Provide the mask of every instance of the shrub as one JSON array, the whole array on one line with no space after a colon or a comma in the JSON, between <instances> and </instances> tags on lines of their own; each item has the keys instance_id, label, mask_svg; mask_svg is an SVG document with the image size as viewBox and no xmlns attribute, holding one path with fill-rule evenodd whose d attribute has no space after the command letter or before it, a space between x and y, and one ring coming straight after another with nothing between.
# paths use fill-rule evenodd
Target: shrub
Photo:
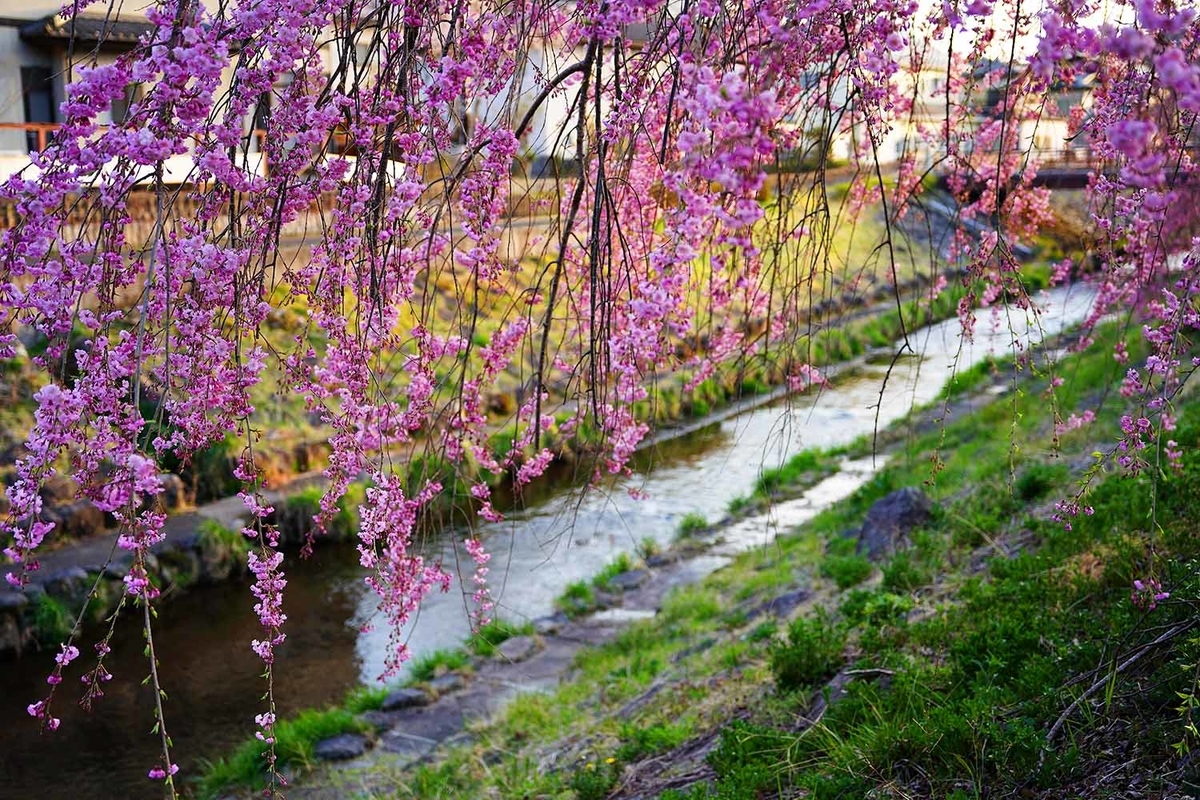
<instances>
[{"instance_id":1,"label":"shrub","mask_svg":"<svg viewBox=\"0 0 1200 800\"><path fill-rule=\"evenodd\" d=\"M773 644L769 650L770 667L777 686L784 691L809 690L835 675L843 661L842 653L846 639L846 634L831 624L823 614L815 617L803 617L795 619L789 624L785 640Z\"/></svg>"},{"instance_id":2,"label":"shrub","mask_svg":"<svg viewBox=\"0 0 1200 800\"><path fill-rule=\"evenodd\" d=\"M634 762L649 756L674 749L688 739L691 734L692 726L686 723L662 723L643 727L627 722L621 725L619 734L622 741L615 754L617 759L624 762Z\"/></svg>"},{"instance_id":3,"label":"shrub","mask_svg":"<svg viewBox=\"0 0 1200 800\"><path fill-rule=\"evenodd\" d=\"M226 527L214 519L205 519L197 528L198 545L201 552L208 557L229 557L238 556L244 558L251 548L250 540L241 533Z\"/></svg>"},{"instance_id":4,"label":"shrub","mask_svg":"<svg viewBox=\"0 0 1200 800\"><path fill-rule=\"evenodd\" d=\"M286 498L279 512L278 527L285 540L294 543L302 542L315 533L316 527L315 518L321 511L321 501L325 493L324 488L313 486L304 489ZM365 486L355 484L337 501L337 510L327 523L324 536L335 541L343 541L353 538L356 534L359 522L358 507L365 499Z\"/></svg>"},{"instance_id":5,"label":"shrub","mask_svg":"<svg viewBox=\"0 0 1200 800\"><path fill-rule=\"evenodd\" d=\"M577 800L604 800L617 782L620 773L620 769L615 760L610 758L599 764L590 761L584 764L572 774L568 785L575 792Z\"/></svg>"},{"instance_id":6,"label":"shrub","mask_svg":"<svg viewBox=\"0 0 1200 800\"><path fill-rule=\"evenodd\" d=\"M1043 497L1057 486L1065 482L1069 476L1069 468L1065 465L1053 465L1041 463L1032 463L1022 470L1016 479L1014 486L1014 492L1019 499L1027 503L1035 501Z\"/></svg>"},{"instance_id":7,"label":"shrub","mask_svg":"<svg viewBox=\"0 0 1200 800\"><path fill-rule=\"evenodd\" d=\"M719 779L711 796L739 800L753 800L758 797L777 796L789 765L793 760L796 738L776 730L736 720L721 731L720 742L706 759ZM683 797L710 797L706 790L703 794L690 794Z\"/></svg>"},{"instance_id":8,"label":"shrub","mask_svg":"<svg viewBox=\"0 0 1200 800\"><path fill-rule=\"evenodd\" d=\"M885 589L896 592L908 592L925 585L930 580L928 571L920 567L908 551L903 551L896 554L890 562L882 568L882 584Z\"/></svg>"},{"instance_id":9,"label":"shrub","mask_svg":"<svg viewBox=\"0 0 1200 800\"><path fill-rule=\"evenodd\" d=\"M844 590L862 582L869 577L873 569L871 562L865 556L855 554L851 555L827 555L821 565L821 575L835 581L839 590Z\"/></svg>"}]
</instances>

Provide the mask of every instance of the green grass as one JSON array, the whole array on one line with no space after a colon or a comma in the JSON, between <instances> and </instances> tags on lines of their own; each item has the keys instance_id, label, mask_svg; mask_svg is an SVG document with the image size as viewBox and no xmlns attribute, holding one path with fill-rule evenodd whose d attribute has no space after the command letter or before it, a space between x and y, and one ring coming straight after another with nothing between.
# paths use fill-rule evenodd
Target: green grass
<instances>
[{"instance_id":1,"label":"green grass","mask_svg":"<svg viewBox=\"0 0 1200 800\"><path fill-rule=\"evenodd\" d=\"M573 617L583 616L599 608L597 593L611 591L610 581L617 576L636 568L636 561L628 554L622 553L606 565L589 581L577 581L569 584L555 601L555 609Z\"/></svg>"},{"instance_id":2,"label":"green grass","mask_svg":"<svg viewBox=\"0 0 1200 800\"><path fill-rule=\"evenodd\" d=\"M31 603L32 611L31 616L35 638L43 647L56 647L67 639L74 627L75 617L63 602L43 592L34 596Z\"/></svg>"},{"instance_id":3,"label":"green grass","mask_svg":"<svg viewBox=\"0 0 1200 800\"><path fill-rule=\"evenodd\" d=\"M688 624L698 622L705 622L717 619L723 610L719 599L712 594L697 586L682 587L671 593L664 599L659 614L665 624L670 625Z\"/></svg>"},{"instance_id":4,"label":"green grass","mask_svg":"<svg viewBox=\"0 0 1200 800\"><path fill-rule=\"evenodd\" d=\"M965 370L957 371L946 382L939 393L937 399L943 401L952 399L975 391L991 382L999 370L999 362L991 356L987 356L979 362Z\"/></svg>"},{"instance_id":5,"label":"green grass","mask_svg":"<svg viewBox=\"0 0 1200 800\"><path fill-rule=\"evenodd\" d=\"M798 617L789 624L784 639L773 644L770 650L770 666L777 686L784 691L811 690L835 675L843 662L843 652L847 638L846 632L822 615L810 618Z\"/></svg>"},{"instance_id":6,"label":"green grass","mask_svg":"<svg viewBox=\"0 0 1200 800\"><path fill-rule=\"evenodd\" d=\"M391 688L384 686L372 685L370 686L359 686L353 689L348 693L343 705L346 710L353 714L361 714L366 712L380 709L389 693Z\"/></svg>"},{"instance_id":7,"label":"green grass","mask_svg":"<svg viewBox=\"0 0 1200 800\"><path fill-rule=\"evenodd\" d=\"M621 742L614 755L617 760L623 762L635 762L673 749L689 739L694 732L694 725L690 720L676 723L662 722L643 726L630 722L621 723L619 734Z\"/></svg>"},{"instance_id":8,"label":"green grass","mask_svg":"<svg viewBox=\"0 0 1200 800\"><path fill-rule=\"evenodd\" d=\"M214 519L207 519L201 522L197 530L198 547L207 558L237 558L243 562L251 547L251 541L240 532L229 529Z\"/></svg>"},{"instance_id":9,"label":"green grass","mask_svg":"<svg viewBox=\"0 0 1200 800\"><path fill-rule=\"evenodd\" d=\"M595 592L590 582L586 581L577 581L569 584L555 602L555 608L571 617L583 616L596 608L596 601Z\"/></svg>"},{"instance_id":10,"label":"green grass","mask_svg":"<svg viewBox=\"0 0 1200 800\"><path fill-rule=\"evenodd\" d=\"M872 574L873 567L870 561L864 556L856 554L849 555L827 555L821 566L821 574L834 581L839 590L844 590L863 582Z\"/></svg>"},{"instance_id":11,"label":"green grass","mask_svg":"<svg viewBox=\"0 0 1200 800\"><path fill-rule=\"evenodd\" d=\"M468 648L477 655L484 657L490 657L494 655L498 646L509 639L518 636L526 636L534 634L534 626L531 621L517 622L497 619L480 628L471 635L468 641Z\"/></svg>"},{"instance_id":12,"label":"green grass","mask_svg":"<svg viewBox=\"0 0 1200 800\"><path fill-rule=\"evenodd\" d=\"M839 470L836 462L829 458L827 454L819 450L806 450L797 454L779 467L762 470L754 486L753 495L760 497L769 497L784 488L806 487Z\"/></svg>"},{"instance_id":13,"label":"green grass","mask_svg":"<svg viewBox=\"0 0 1200 800\"><path fill-rule=\"evenodd\" d=\"M454 649L438 649L418 657L412 661L409 673L411 682L427 682L447 672L460 671L470 666L471 660L470 655L462 648Z\"/></svg>"},{"instance_id":14,"label":"green grass","mask_svg":"<svg viewBox=\"0 0 1200 800\"><path fill-rule=\"evenodd\" d=\"M709 523L707 519L703 514L696 512L689 512L683 517L678 526L677 531L677 535L681 538L689 538L703 532L709 527Z\"/></svg>"},{"instance_id":15,"label":"green grass","mask_svg":"<svg viewBox=\"0 0 1200 800\"><path fill-rule=\"evenodd\" d=\"M350 732L365 733L371 727L347 709L307 710L292 718L279 721L273 729L278 768L288 767L306 769L314 765L314 747L319 742L337 735ZM216 798L236 789L262 789L267 781L265 754L269 746L263 741L252 739L241 746L228 758L206 763L197 788L203 798Z\"/></svg>"},{"instance_id":16,"label":"green grass","mask_svg":"<svg viewBox=\"0 0 1200 800\"><path fill-rule=\"evenodd\" d=\"M446 750L437 762L396 773L391 786L398 798L608 797L625 767L715 735L710 781L659 795L670 800L887 797L901 787L907 795L961 800L984 795L1077 796L1079 781L1093 774L1137 774L1150 795L1167 793L1182 750L1199 745L1176 708L1200 705L1194 664L1200 663L1200 634L1192 632L1155 644L1162 632L1192 622L1200 594L1200 507L1200 453L1186 452L1182 469L1132 478L1095 472L1087 501L1096 511L1066 527L1046 519L1045 508L1077 487L1078 474L1061 465L1077 463L1090 449L1081 431L1063 439L1073 448L1057 458L1050 452L1055 408L1043 393L1048 377L1018 374L1019 386L1002 400L938 428L908 429L884 439L896 449L888 466L845 500L769 547L740 557L701 583L671 591L654 620L628 627L609 645L584 651L575 661L576 677L550 694L519 697L494 724L474 729L471 744ZM911 533L912 546L882 564L879 584L855 585L872 570L847 536L877 499L902 486L924 486L938 509L927 526ZM1100 332L1100 356L1084 356L1059 364L1061 405L1066 409L1120 380L1110 358L1111 332ZM814 595L792 620L752 619L749 610L792 587L811 587ZM1172 595L1151 613L1130 602L1131 581L1155 576ZM1176 441L1200 442L1200 404L1180 406ZM1060 736L1047 747L1046 731L1084 690L1099 681L1100 691L1068 717ZM1108 409L1086 433L1111 442L1117 413ZM594 597L596 586L585 580L565 594L582 602ZM836 595L814 577L826 574L845 590ZM825 687L838 674L845 690L835 698ZM1145 648L1147 655L1127 670L1116 666ZM547 753L564 754L552 769L540 769Z\"/></svg>"},{"instance_id":17,"label":"green grass","mask_svg":"<svg viewBox=\"0 0 1200 800\"><path fill-rule=\"evenodd\" d=\"M639 542L636 549L637 556L644 561L662 553L662 546L651 536L645 536Z\"/></svg>"},{"instance_id":18,"label":"green grass","mask_svg":"<svg viewBox=\"0 0 1200 800\"><path fill-rule=\"evenodd\" d=\"M611 580L617 576L633 569L635 565L633 559L628 554L622 553L606 565L593 577L591 582L593 587L605 591L609 590Z\"/></svg>"}]
</instances>

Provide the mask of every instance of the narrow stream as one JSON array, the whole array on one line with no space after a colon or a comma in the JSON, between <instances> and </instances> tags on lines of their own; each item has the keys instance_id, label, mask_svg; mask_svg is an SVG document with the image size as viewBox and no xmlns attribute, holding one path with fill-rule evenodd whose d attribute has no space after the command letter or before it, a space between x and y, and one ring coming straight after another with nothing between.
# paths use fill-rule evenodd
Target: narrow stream
<instances>
[{"instance_id":1,"label":"narrow stream","mask_svg":"<svg viewBox=\"0 0 1200 800\"><path fill-rule=\"evenodd\" d=\"M633 475L604 490L549 492L530 509L476 530L493 554L490 579L500 616L514 619L535 618L552 612L553 601L570 582L590 577L621 552L630 552L646 537L666 545L685 514L695 511L718 520L733 497L748 494L758 473L804 448L839 446L905 415L913 406L931 402L955 366L962 370L986 356L1011 354L1015 340L1025 347L1084 319L1092 304L1092 291L1078 287L1046 293L1039 322L1031 327L1022 311L1001 309L980 311L974 344L961 344L957 319L923 329L908 337L921 358L901 358L888 373L888 365L866 366L856 376L818 394L789 399L741 414L638 453ZM41 695L52 656L42 653L0 666L0 799L159 798L158 786L145 777L158 758L157 737L151 734L153 696L141 682L146 673L140 627L130 619L117 630L108 664L115 676L91 715L72 705L77 677L66 676L54 712L63 719L61 730L41 737L23 708ZM167 697L166 714L183 775L196 774L199 759L220 757L253 733L253 715L261 709L261 667L248 642L260 633L245 583L193 589L187 598L163 605L154 630ZM289 636L277 659L276 697L282 714L339 701L350 688L379 676L389 643L386 624L361 633L359 628L376 617L374 597L364 585L353 546L326 547L289 567L285 606ZM415 655L460 644L469 631L462 588L456 584L448 594L429 597L415 622L404 633ZM450 535L429 549L452 558ZM73 666L85 667L87 652Z\"/></svg>"}]
</instances>

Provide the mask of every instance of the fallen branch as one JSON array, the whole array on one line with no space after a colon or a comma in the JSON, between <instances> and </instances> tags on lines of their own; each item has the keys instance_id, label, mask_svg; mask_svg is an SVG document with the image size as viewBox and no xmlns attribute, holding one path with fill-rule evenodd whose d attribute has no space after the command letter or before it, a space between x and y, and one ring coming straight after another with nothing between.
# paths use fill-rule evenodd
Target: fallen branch
<instances>
[{"instance_id":1,"label":"fallen branch","mask_svg":"<svg viewBox=\"0 0 1200 800\"><path fill-rule=\"evenodd\" d=\"M1116 675L1123 673L1156 647L1194 626L1194 622L1189 621L1175 626L1142 647L1116 667L1115 671L1096 681L1067 707L1051 727L1047 735L1046 744L1052 743L1055 738L1070 717L1078 708L1112 679Z\"/></svg>"}]
</instances>

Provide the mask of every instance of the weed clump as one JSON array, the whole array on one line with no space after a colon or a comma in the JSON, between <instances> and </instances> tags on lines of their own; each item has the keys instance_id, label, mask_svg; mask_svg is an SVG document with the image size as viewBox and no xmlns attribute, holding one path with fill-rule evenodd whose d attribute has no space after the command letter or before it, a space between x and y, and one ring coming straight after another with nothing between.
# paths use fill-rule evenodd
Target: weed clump
<instances>
[{"instance_id":1,"label":"weed clump","mask_svg":"<svg viewBox=\"0 0 1200 800\"><path fill-rule=\"evenodd\" d=\"M843 662L843 651L846 641L846 633L831 623L824 614L813 617L800 617L790 623L784 640L773 643L769 650L769 664L777 686L784 691L810 690L835 675Z\"/></svg>"},{"instance_id":2,"label":"weed clump","mask_svg":"<svg viewBox=\"0 0 1200 800\"><path fill-rule=\"evenodd\" d=\"M60 601L42 592L33 598L32 609L32 619L35 636L38 642L45 646L55 646L59 643L66 640L73 630L75 621L66 605Z\"/></svg>"},{"instance_id":3,"label":"weed clump","mask_svg":"<svg viewBox=\"0 0 1200 800\"><path fill-rule=\"evenodd\" d=\"M826 557L821 566L821 575L834 580L839 590L843 590L858 585L869 577L873 569L871 562L864 555L853 554L849 555L830 555Z\"/></svg>"},{"instance_id":4,"label":"weed clump","mask_svg":"<svg viewBox=\"0 0 1200 800\"><path fill-rule=\"evenodd\" d=\"M792 487L803 488L839 470L837 466L822 450L806 450L797 454L779 467L764 469L760 474L754 486L753 494L757 497L768 498L783 489Z\"/></svg>"},{"instance_id":5,"label":"weed clump","mask_svg":"<svg viewBox=\"0 0 1200 800\"><path fill-rule=\"evenodd\" d=\"M555 602L555 608L571 617L581 616L596 608L597 602L592 585L586 581L577 581L567 585L563 592Z\"/></svg>"},{"instance_id":6,"label":"weed clump","mask_svg":"<svg viewBox=\"0 0 1200 800\"><path fill-rule=\"evenodd\" d=\"M678 536L681 538L689 538L702 532L709 527L708 519L702 514L697 512L690 512L681 519L678 528Z\"/></svg>"},{"instance_id":7,"label":"weed clump","mask_svg":"<svg viewBox=\"0 0 1200 800\"><path fill-rule=\"evenodd\" d=\"M603 591L609 590L612 579L634 568L634 562L628 554L622 553L618 557L608 564L593 578L592 583L594 587Z\"/></svg>"},{"instance_id":8,"label":"weed clump","mask_svg":"<svg viewBox=\"0 0 1200 800\"><path fill-rule=\"evenodd\" d=\"M901 551L896 554L889 563L882 568L882 585L886 590L894 592L910 592L928 583L930 579L929 570L920 565L914 557L907 551Z\"/></svg>"},{"instance_id":9,"label":"weed clump","mask_svg":"<svg viewBox=\"0 0 1200 800\"><path fill-rule=\"evenodd\" d=\"M275 725L272 731L278 767L291 766L310 769L315 762L314 750L317 743L337 735L350 732L365 733L371 727L348 709L307 710L290 719L282 720ZM268 775L265 754L269 745L260 739L251 739L239 747L229 758L203 764L203 776L199 783L199 795L206 797L221 796L236 787L264 788Z\"/></svg>"},{"instance_id":10,"label":"weed clump","mask_svg":"<svg viewBox=\"0 0 1200 800\"><path fill-rule=\"evenodd\" d=\"M470 663L470 656L463 649L438 649L415 659L412 663L410 674L413 682L426 682L432 680L442 674L466 668Z\"/></svg>"},{"instance_id":11,"label":"weed clump","mask_svg":"<svg viewBox=\"0 0 1200 800\"><path fill-rule=\"evenodd\" d=\"M641 727L629 722L621 724L620 733L621 743L615 754L618 760L624 762L635 762L654 755L674 749L688 739L692 733L692 725L685 723L662 723Z\"/></svg>"},{"instance_id":12,"label":"weed clump","mask_svg":"<svg viewBox=\"0 0 1200 800\"><path fill-rule=\"evenodd\" d=\"M604 800L616 784L620 774L620 769L614 758L609 758L599 764L590 761L580 766L571 776L568 785L575 793L577 800Z\"/></svg>"},{"instance_id":13,"label":"weed clump","mask_svg":"<svg viewBox=\"0 0 1200 800\"><path fill-rule=\"evenodd\" d=\"M494 655L498 646L509 639L517 636L530 635L535 631L532 622L527 621L520 623L497 619L481 627L470 637L468 644L469 649L479 656L488 657Z\"/></svg>"}]
</instances>

